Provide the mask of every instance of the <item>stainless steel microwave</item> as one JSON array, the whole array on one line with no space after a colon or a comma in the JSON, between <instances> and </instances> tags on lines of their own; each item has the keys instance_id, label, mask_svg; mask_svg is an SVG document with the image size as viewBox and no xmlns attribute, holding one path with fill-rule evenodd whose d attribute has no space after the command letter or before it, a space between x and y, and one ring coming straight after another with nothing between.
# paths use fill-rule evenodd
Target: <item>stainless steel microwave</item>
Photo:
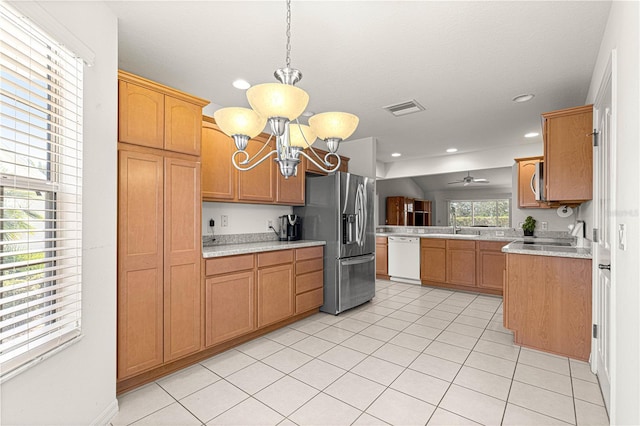
<instances>
[{"instance_id":1,"label":"stainless steel microwave","mask_svg":"<svg viewBox=\"0 0 640 426\"><path fill-rule=\"evenodd\" d=\"M541 161L537 163L534 174L532 176L530 184L531 189L535 196L535 201L546 201L544 194L544 163L545 162Z\"/></svg>"}]
</instances>

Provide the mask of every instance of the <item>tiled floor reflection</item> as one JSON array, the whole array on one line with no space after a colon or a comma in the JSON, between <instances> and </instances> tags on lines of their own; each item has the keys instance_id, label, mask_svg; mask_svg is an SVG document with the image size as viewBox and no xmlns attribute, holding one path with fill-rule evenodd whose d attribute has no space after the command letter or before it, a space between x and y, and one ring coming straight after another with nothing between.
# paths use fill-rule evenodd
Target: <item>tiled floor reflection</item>
<instances>
[{"instance_id":1,"label":"tiled floor reflection","mask_svg":"<svg viewBox=\"0 0 640 426\"><path fill-rule=\"evenodd\" d=\"M608 425L608 420L597 381L586 363L514 346L511 333L502 327L502 298L385 281L378 281L376 297L372 302L337 316L320 313L221 354L119 397L120 411L111 424L186 425L473 425L549 425L553 424Z\"/></svg>"}]
</instances>

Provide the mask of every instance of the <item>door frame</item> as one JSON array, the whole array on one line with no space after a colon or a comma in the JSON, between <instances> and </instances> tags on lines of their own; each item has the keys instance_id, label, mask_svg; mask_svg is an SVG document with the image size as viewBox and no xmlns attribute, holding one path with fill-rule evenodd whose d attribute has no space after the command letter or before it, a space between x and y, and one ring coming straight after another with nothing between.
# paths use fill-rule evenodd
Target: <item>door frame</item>
<instances>
[{"instance_id":1,"label":"door frame","mask_svg":"<svg viewBox=\"0 0 640 426\"><path fill-rule=\"evenodd\" d=\"M616 184L615 177L617 173L616 159L617 143L616 121L617 117L617 49L612 49L608 62L600 82L600 86L596 95L594 106L598 104L601 99L606 96L607 87L610 79L611 101L610 146L609 157L609 192L610 202L609 206L610 214L609 223L610 235L610 263L612 270L610 276L611 290L609 308L609 337L610 381L609 410L615 406L616 394L615 390L616 374L616 347L614 343L617 341L616 332L616 263L617 239L615 238L616 222L614 213L616 209ZM598 244L594 242L592 254L593 259L592 266L592 323L598 325L598 313L602 302L598 286ZM593 167L594 185L594 193L593 202L597 204L600 187L597 170L600 153L598 149L594 149L594 162ZM598 369L597 340L592 337L590 364L592 373L597 374ZM600 223L600 217L598 206L592 205L594 229ZM600 115L595 113L593 119L594 129L598 129ZM608 412L609 418L613 418L612 413Z\"/></svg>"}]
</instances>

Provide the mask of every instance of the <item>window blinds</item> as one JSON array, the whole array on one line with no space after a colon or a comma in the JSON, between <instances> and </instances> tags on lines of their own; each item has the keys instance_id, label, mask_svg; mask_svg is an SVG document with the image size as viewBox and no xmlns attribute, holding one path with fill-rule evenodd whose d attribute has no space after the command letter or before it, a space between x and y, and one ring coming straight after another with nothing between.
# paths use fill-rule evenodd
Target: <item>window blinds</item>
<instances>
[{"instance_id":1,"label":"window blinds","mask_svg":"<svg viewBox=\"0 0 640 426\"><path fill-rule=\"evenodd\" d=\"M0 369L3 380L17 372L80 335L81 308L81 233L82 129L82 61L3 2L0 6L1 20L0 75Z\"/></svg>"}]
</instances>

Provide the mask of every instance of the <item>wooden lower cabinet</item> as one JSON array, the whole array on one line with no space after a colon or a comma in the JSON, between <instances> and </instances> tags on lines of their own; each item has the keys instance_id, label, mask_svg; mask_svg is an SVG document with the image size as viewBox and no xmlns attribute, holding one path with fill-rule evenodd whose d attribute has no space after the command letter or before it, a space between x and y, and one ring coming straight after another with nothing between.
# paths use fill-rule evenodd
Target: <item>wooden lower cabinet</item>
<instances>
[{"instance_id":1,"label":"wooden lower cabinet","mask_svg":"<svg viewBox=\"0 0 640 426\"><path fill-rule=\"evenodd\" d=\"M389 279L388 270L388 241L387 237L376 237L376 250L375 254L376 258L376 278Z\"/></svg>"},{"instance_id":2,"label":"wooden lower cabinet","mask_svg":"<svg viewBox=\"0 0 640 426\"><path fill-rule=\"evenodd\" d=\"M505 325L514 332L514 340L518 344L561 355L588 361L591 348L591 297L592 293L591 260L546 256L507 254L504 307Z\"/></svg>"},{"instance_id":3,"label":"wooden lower cabinet","mask_svg":"<svg viewBox=\"0 0 640 426\"><path fill-rule=\"evenodd\" d=\"M258 327L263 327L282 320L294 314L294 289L293 264L286 264L284 265L272 266L259 269L257 275L257 323Z\"/></svg>"},{"instance_id":4,"label":"wooden lower cabinet","mask_svg":"<svg viewBox=\"0 0 640 426\"><path fill-rule=\"evenodd\" d=\"M446 283L468 286L475 286L476 280L476 270L475 266L476 256L476 241L447 240L446 245L446 251L447 255L446 262Z\"/></svg>"},{"instance_id":5,"label":"wooden lower cabinet","mask_svg":"<svg viewBox=\"0 0 640 426\"><path fill-rule=\"evenodd\" d=\"M208 347L250 332L256 329L255 318L255 285L254 270L230 273L215 277L205 279L205 346Z\"/></svg>"},{"instance_id":6,"label":"wooden lower cabinet","mask_svg":"<svg viewBox=\"0 0 640 426\"><path fill-rule=\"evenodd\" d=\"M500 250L508 242L481 241L453 239L421 238L421 280L423 284L428 285L502 295L503 290L502 286L505 256Z\"/></svg>"},{"instance_id":7,"label":"wooden lower cabinet","mask_svg":"<svg viewBox=\"0 0 640 426\"><path fill-rule=\"evenodd\" d=\"M296 314L320 307L323 303L323 293L324 273L323 268L324 264L323 259L323 246L296 249L295 254L296 261L295 266L295 312Z\"/></svg>"},{"instance_id":8,"label":"wooden lower cabinet","mask_svg":"<svg viewBox=\"0 0 640 426\"><path fill-rule=\"evenodd\" d=\"M477 278L476 283L478 287L499 290L503 290L503 276L506 265L506 254L501 252L502 247L506 244L503 242L478 242L477 261Z\"/></svg>"}]
</instances>

